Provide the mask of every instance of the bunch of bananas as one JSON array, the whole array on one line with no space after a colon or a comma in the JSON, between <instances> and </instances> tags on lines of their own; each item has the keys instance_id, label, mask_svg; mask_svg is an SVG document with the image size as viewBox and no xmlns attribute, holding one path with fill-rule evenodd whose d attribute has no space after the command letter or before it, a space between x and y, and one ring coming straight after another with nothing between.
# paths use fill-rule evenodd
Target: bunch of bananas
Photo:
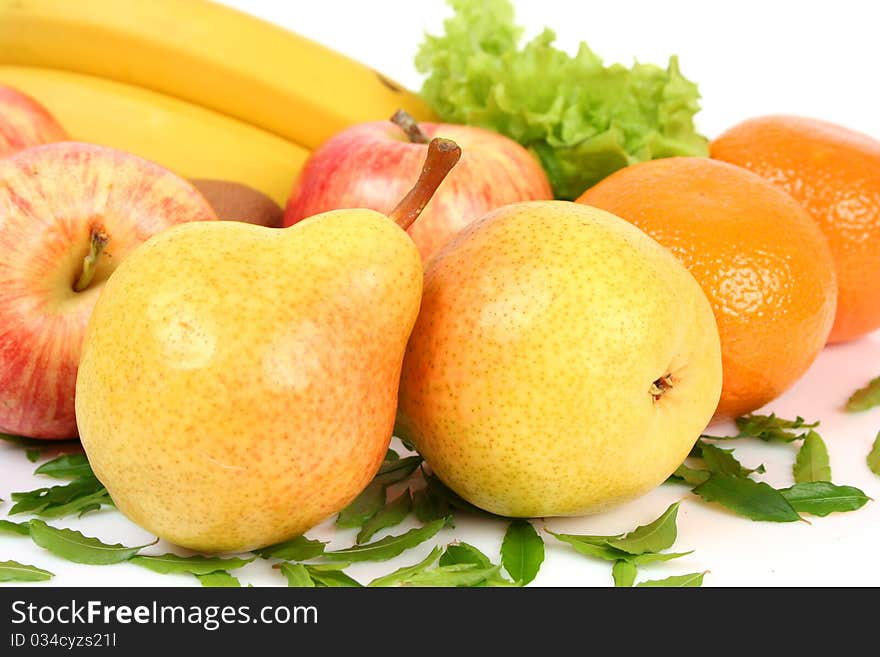
<instances>
[{"instance_id":1,"label":"bunch of bananas","mask_svg":"<svg viewBox=\"0 0 880 657\"><path fill-rule=\"evenodd\" d=\"M261 190L283 205L294 179L311 150L333 134L354 123L387 118L399 107L420 119L431 119L430 111L417 96L356 61L281 28L206 0L0 0L0 83L22 91L39 101L58 119L74 139L116 147L157 162L183 176L193 178L216 178L240 182Z\"/></svg>"}]
</instances>

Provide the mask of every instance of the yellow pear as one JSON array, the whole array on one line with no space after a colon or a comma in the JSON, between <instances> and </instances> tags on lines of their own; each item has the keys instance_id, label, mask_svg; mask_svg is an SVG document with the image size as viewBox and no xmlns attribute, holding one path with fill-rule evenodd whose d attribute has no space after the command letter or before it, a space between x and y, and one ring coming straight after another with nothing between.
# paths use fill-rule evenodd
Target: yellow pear
<instances>
[{"instance_id":1,"label":"yellow pear","mask_svg":"<svg viewBox=\"0 0 880 657\"><path fill-rule=\"evenodd\" d=\"M442 480L467 501L494 513L522 517L577 515L599 511L640 495L657 486L680 465L715 411L721 388L721 358L718 331L709 303L697 282L671 253L625 220L595 208L558 201L510 204L484 216L451 241L427 266L421 310L406 350L400 387L399 426Z\"/></svg>"},{"instance_id":2,"label":"yellow pear","mask_svg":"<svg viewBox=\"0 0 880 657\"><path fill-rule=\"evenodd\" d=\"M107 281L88 324L76 388L76 416L82 442L97 477L104 483L117 507L133 521L168 541L206 553L252 549L295 537L344 507L370 482L385 455L393 428L402 355L419 308L423 269L417 249L402 227L416 216L457 157L457 145L439 140L429 153L423 177L390 217L365 209L337 210L314 216L287 229L274 229L237 222L212 222L164 231L134 250Z\"/></svg>"}]
</instances>

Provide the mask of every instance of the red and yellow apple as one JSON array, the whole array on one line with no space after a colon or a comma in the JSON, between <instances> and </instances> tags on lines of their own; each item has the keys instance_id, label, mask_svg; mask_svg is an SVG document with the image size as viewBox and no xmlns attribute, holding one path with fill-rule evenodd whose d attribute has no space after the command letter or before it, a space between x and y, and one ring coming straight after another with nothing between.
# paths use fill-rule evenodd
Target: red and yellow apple
<instances>
[{"instance_id":1,"label":"red and yellow apple","mask_svg":"<svg viewBox=\"0 0 880 657\"><path fill-rule=\"evenodd\" d=\"M462 125L423 123L418 125L423 135L411 136L391 120L354 125L332 137L312 153L296 181L285 210L284 225L289 226L309 216L333 209L352 208L369 208L388 214L418 178L426 155L428 141L435 136L449 138L461 146L463 156L408 231L425 261L468 224L492 210L507 204L522 201L552 199L552 191L546 175L536 158L519 144L505 136L480 128Z\"/></svg>"},{"instance_id":2,"label":"red and yellow apple","mask_svg":"<svg viewBox=\"0 0 880 657\"><path fill-rule=\"evenodd\" d=\"M0 373L0 432L39 438L56 439L75 437L74 389L85 326L105 280L135 247L166 228L183 222L217 219L207 202L191 184L154 163L115 149L74 142L63 142L29 148L0 161Z\"/></svg>"},{"instance_id":3,"label":"red and yellow apple","mask_svg":"<svg viewBox=\"0 0 880 657\"><path fill-rule=\"evenodd\" d=\"M69 139L66 132L53 116L38 102L26 95L12 88L0 85L0 159L29 147Z\"/></svg>"}]
</instances>

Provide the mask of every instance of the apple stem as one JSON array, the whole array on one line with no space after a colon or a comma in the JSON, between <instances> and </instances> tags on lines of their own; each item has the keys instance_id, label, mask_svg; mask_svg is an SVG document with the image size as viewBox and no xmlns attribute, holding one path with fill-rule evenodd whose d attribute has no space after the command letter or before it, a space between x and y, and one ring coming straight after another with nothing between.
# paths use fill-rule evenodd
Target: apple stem
<instances>
[{"instance_id":1,"label":"apple stem","mask_svg":"<svg viewBox=\"0 0 880 657\"><path fill-rule=\"evenodd\" d=\"M447 175L458 161L461 155L461 149L453 140L442 138L435 138L430 141L424 165L420 175L414 186L388 216L405 230L409 228L422 211Z\"/></svg>"},{"instance_id":2,"label":"apple stem","mask_svg":"<svg viewBox=\"0 0 880 657\"><path fill-rule=\"evenodd\" d=\"M84 257L82 269L73 287L74 291L80 292L86 289L92 281L96 272L97 262L101 254L109 241L109 237L102 226L98 225L94 225L91 229L90 240L90 248L88 254Z\"/></svg>"},{"instance_id":3,"label":"apple stem","mask_svg":"<svg viewBox=\"0 0 880 657\"><path fill-rule=\"evenodd\" d=\"M413 117L409 113L402 109L398 109L389 120L396 124L404 131L411 143L425 144L429 143L429 139Z\"/></svg>"}]
</instances>

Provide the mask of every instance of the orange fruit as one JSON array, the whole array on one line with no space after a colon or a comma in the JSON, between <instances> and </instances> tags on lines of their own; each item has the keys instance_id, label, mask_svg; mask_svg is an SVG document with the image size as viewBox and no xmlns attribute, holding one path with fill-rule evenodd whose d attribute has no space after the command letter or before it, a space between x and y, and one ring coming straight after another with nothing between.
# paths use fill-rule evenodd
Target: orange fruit
<instances>
[{"instance_id":1,"label":"orange fruit","mask_svg":"<svg viewBox=\"0 0 880 657\"><path fill-rule=\"evenodd\" d=\"M837 292L833 261L829 248L818 226L792 197L759 176L739 167L706 158L680 157L650 161L621 169L585 192L577 201L599 207L630 221L672 251L683 262L702 287L712 305L721 338L723 379L721 398L713 419L728 419L755 410L781 394L803 374L824 346L834 319Z\"/></svg>"},{"instance_id":2,"label":"orange fruit","mask_svg":"<svg viewBox=\"0 0 880 657\"><path fill-rule=\"evenodd\" d=\"M766 116L745 121L725 132L711 144L711 156L749 169L785 190L803 205L820 227L829 243L835 262L839 291L836 319L829 338L829 342L841 342L859 337L880 327L880 141L837 125L813 119L790 116Z\"/></svg>"}]
</instances>

